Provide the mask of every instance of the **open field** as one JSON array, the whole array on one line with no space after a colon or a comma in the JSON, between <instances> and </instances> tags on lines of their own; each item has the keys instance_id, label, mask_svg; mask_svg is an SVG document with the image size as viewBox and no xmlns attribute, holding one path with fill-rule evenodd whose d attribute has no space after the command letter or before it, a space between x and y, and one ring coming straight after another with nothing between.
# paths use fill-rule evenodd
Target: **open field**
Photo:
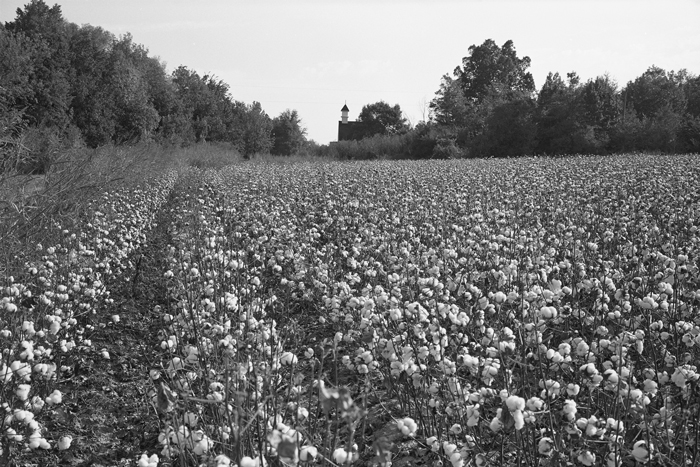
<instances>
[{"instance_id":1,"label":"open field","mask_svg":"<svg viewBox=\"0 0 700 467\"><path fill-rule=\"evenodd\" d=\"M12 277L0 277L0 399L4 412L0 428L0 464L163 466L357 465L408 466L700 465L700 269L700 156L621 156L442 161L268 164L248 162L211 169L181 166L134 186L112 190L94 199L71 229L61 227L55 244L35 245L22 270Z\"/></svg>"}]
</instances>

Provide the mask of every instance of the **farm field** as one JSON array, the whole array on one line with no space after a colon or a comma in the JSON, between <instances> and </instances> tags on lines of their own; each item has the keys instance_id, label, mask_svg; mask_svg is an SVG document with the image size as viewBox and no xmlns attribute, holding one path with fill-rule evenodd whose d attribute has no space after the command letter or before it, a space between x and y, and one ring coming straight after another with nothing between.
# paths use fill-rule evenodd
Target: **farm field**
<instances>
[{"instance_id":1,"label":"farm field","mask_svg":"<svg viewBox=\"0 0 700 467\"><path fill-rule=\"evenodd\" d=\"M63 230L57 245L38 245L19 275L0 277L0 341L1 465L259 466L268 465L582 466L699 465L700 363L700 156L629 155L610 157L531 158L487 160L267 164L241 163L215 170L192 168L168 171L139 187L109 192L95 201L77 231Z\"/></svg>"}]
</instances>

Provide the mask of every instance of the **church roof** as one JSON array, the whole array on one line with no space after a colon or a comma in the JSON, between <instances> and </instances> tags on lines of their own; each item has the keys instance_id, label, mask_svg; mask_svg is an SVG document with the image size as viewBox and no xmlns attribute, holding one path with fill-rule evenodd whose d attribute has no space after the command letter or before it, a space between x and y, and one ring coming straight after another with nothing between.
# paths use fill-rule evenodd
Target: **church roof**
<instances>
[{"instance_id":1,"label":"church roof","mask_svg":"<svg viewBox=\"0 0 700 467\"><path fill-rule=\"evenodd\" d=\"M342 111L349 111L349 109L346 104L345 104L341 110Z\"/></svg>"}]
</instances>

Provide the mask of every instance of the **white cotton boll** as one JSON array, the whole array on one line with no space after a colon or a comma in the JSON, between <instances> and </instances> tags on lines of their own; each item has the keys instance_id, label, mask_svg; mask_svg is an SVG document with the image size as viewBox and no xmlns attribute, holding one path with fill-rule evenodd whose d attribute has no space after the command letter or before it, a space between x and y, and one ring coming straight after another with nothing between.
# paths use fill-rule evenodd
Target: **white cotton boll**
<instances>
[{"instance_id":1,"label":"white cotton boll","mask_svg":"<svg viewBox=\"0 0 700 467\"><path fill-rule=\"evenodd\" d=\"M517 410L513 413L513 417L515 424L516 431L517 430L521 430L524 426L524 418L523 413L521 410Z\"/></svg>"},{"instance_id":2,"label":"white cotton boll","mask_svg":"<svg viewBox=\"0 0 700 467\"><path fill-rule=\"evenodd\" d=\"M30 366L28 364L18 360L14 360L10 365L10 378L12 377L11 375L14 374L18 379L28 381L30 380L31 370Z\"/></svg>"},{"instance_id":3,"label":"white cotton boll","mask_svg":"<svg viewBox=\"0 0 700 467\"><path fill-rule=\"evenodd\" d=\"M511 395L505 401L507 406L510 411L514 411L519 410L521 411L525 409L525 400L519 396Z\"/></svg>"},{"instance_id":4,"label":"white cotton boll","mask_svg":"<svg viewBox=\"0 0 700 467\"><path fill-rule=\"evenodd\" d=\"M231 459L227 456L223 454L221 454L215 457L216 464L216 467L229 467L231 463Z\"/></svg>"},{"instance_id":5,"label":"white cotton boll","mask_svg":"<svg viewBox=\"0 0 700 467\"><path fill-rule=\"evenodd\" d=\"M576 402L570 399L566 399L562 411L563 412L565 417L569 420L573 420L577 412L577 409Z\"/></svg>"},{"instance_id":6,"label":"white cotton boll","mask_svg":"<svg viewBox=\"0 0 700 467\"><path fill-rule=\"evenodd\" d=\"M596 455L587 450L582 452L578 455L577 460L581 463L586 466L591 466L595 464L596 459Z\"/></svg>"},{"instance_id":7,"label":"white cotton boll","mask_svg":"<svg viewBox=\"0 0 700 467\"><path fill-rule=\"evenodd\" d=\"M290 352L285 352L281 355L280 360L280 362L285 365L293 365L297 364L298 360L297 356Z\"/></svg>"},{"instance_id":8,"label":"white cotton boll","mask_svg":"<svg viewBox=\"0 0 700 467\"><path fill-rule=\"evenodd\" d=\"M546 437L542 437L538 443L538 452L542 455L548 456L552 454L553 450L554 443L552 438Z\"/></svg>"},{"instance_id":9,"label":"white cotton boll","mask_svg":"<svg viewBox=\"0 0 700 467\"><path fill-rule=\"evenodd\" d=\"M426 439L426 444L430 446L431 447L431 451L436 452L440 451L439 450L439 443L436 436L432 436Z\"/></svg>"},{"instance_id":10,"label":"white cotton boll","mask_svg":"<svg viewBox=\"0 0 700 467\"><path fill-rule=\"evenodd\" d=\"M14 413L14 419L20 422L23 422L25 419L28 413L27 411L21 410L16 410Z\"/></svg>"},{"instance_id":11,"label":"white cotton boll","mask_svg":"<svg viewBox=\"0 0 700 467\"><path fill-rule=\"evenodd\" d=\"M454 452L450 457L450 461L453 467L462 467L463 465L463 460L461 454L458 452Z\"/></svg>"},{"instance_id":12,"label":"white cotton boll","mask_svg":"<svg viewBox=\"0 0 700 467\"><path fill-rule=\"evenodd\" d=\"M146 453L143 453L140 458L138 462L138 467L157 467L158 465L159 460L158 455L154 454L149 457Z\"/></svg>"},{"instance_id":13,"label":"white cotton boll","mask_svg":"<svg viewBox=\"0 0 700 467\"><path fill-rule=\"evenodd\" d=\"M447 442L443 442L443 450L446 456L450 457L457 450L457 446L455 444Z\"/></svg>"},{"instance_id":14,"label":"white cotton boll","mask_svg":"<svg viewBox=\"0 0 700 467\"><path fill-rule=\"evenodd\" d=\"M305 462L309 462L315 459L318 455L318 451L316 447L312 446L303 446L300 451L299 456L301 461Z\"/></svg>"},{"instance_id":15,"label":"white cotton boll","mask_svg":"<svg viewBox=\"0 0 700 467\"><path fill-rule=\"evenodd\" d=\"M13 375L13 371L3 363L0 363L0 383L6 383L8 382L12 379Z\"/></svg>"},{"instance_id":16,"label":"white cotton boll","mask_svg":"<svg viewBox=\"0 0 700 467\"><path fill-rule=\"evenodd\" d=\"M528 399L526 403L528 409L532 411L536 411L541 410L544 405L544 401L541 399L537 397L533 397L529 399Z\"/></svg>"},{"instance_id":17,"label":"white cotton boll","mask_svg":"<svg viewBox=\"0 0 700 467\"><path fill-rule=\"evenodd\" d=\"M493 418L490 424L490 428L494 433L499 431L502 427L502 423L499 417L498 416Z\"/></svg>"},{"instance_id":18,"label":"white cotton boll","mask_svg":"<svg viewBox=\"0 0 700 467\"><path fill-rule=\"evenodd\" d=\"M29 393L32 387L28 384L19 384L15 390L15 394L20 400L24 401L28 399Z\"/></svg>"},{"instance_id":19,"label":"white cotton boll","mask_svg":"<svg viewBox=\"0 0 700 467\"><path fill-rule=\"evenodd\" d=\"M45 402L50 405L59 404L62 402L62 393L58 390L54 390L47 398L46 396Z\"/></svg>"},{"instance_id":20,"label":"white cotton boll","mask_svg":"<svg viewBox=\"0 0 700 467\"><path fill-rule=\"evenodd\" d=\"M61 437L58 441L57 446L60 452L61 451L66 450L70 448L73 438L69 435Z\"/></svg>"},{"instance_id":21,"label":"white cotton boll","mask_svg":"<svg viewBox=\"0 0 700 467\"><path fill-rule=\"evenodd\" d=\"M208 452L212 445L212 443L207 436L203 436L202 439L197 442L194 446L193 450L196 455L203 455L203 454Z\"/></svg>"},{"instance_id":22,"label":"white cotton boll","mask_svg":"<svg viewBox=\"0 0 700 467\"><path fill-rule=\"evenodd\" d=\"M646 441L642 440L636 442L633 447L633 449L631 453L637 462L643 463L647 463L650 459L650 455L653 450L653 444L650 450L649 446L648 448Z\"/></svg>"},{"instance_id":23,"label":"white cotton boll","mask_svg":"<svg viewBox=\"0 0 700 467\"><path fill-rule=\"evenodd\" d=\"M309 416L309 410L303 407L299 407L297 410L297 418L302 421L307 419Z\"/></svg>"},{"instance_id":24,"label":"white cotton boll","mask_svg":"<svg viewBox=\"0 0 700 467\"><path fill-rule=\"evenodd\" d=\"M348 452L343 448L337 448L333 453L332 457L335 462L339 464L343 464L344 463L348 460L350 456Z\"/></svg>"},{"instance_id":25,"label":"white cotton boll","mask_svg":"<svg viewBox=\"0 0 700 467\"><path fill-rule=\"evenodd\" d=\"M407 417L397 421L397 426L404 436L413 437L417 431L418 427L416 423L412 418Z\"/></svg>"}]
</instances>

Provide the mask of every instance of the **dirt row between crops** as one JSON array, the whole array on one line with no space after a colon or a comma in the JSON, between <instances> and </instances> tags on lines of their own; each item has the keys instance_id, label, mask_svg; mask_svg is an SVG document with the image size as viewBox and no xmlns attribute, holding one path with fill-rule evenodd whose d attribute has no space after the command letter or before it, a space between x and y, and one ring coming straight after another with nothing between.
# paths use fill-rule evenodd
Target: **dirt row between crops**
<instances>
[{"instance_id":1,"label":"dirt row between crops","mask_svg":"<svg viewBox=\"0 0 700 467\"><path fill-rule=\"evenodd\" d=\"M169 200L158 214L156 226L148 235L146 244L130 258L136 267L109 287L114 304L101 311L102 315L96 322L108 324L96 327L85 336L92 341L92 351L82 353L72 364L72 371L63 375L57 387L64 393L63 403L46 423L47 432L62 436L69 435L74 439L69 449L58 452L54 450L43 453L36 451L25 453L12 461L12 466L74 466L115 467L136 466L140 455L146 451L150 454L161 451L158 444L159 422L149 394L153 387L149 379L149 370L159 363L158 338L162 317L154 312L154 307L162 302L166 295L163 277L165 252L168 242L168 206L173 200ZM120 317L117 323L109 318L115 314Z\"/></svg>"}]
</instances>

